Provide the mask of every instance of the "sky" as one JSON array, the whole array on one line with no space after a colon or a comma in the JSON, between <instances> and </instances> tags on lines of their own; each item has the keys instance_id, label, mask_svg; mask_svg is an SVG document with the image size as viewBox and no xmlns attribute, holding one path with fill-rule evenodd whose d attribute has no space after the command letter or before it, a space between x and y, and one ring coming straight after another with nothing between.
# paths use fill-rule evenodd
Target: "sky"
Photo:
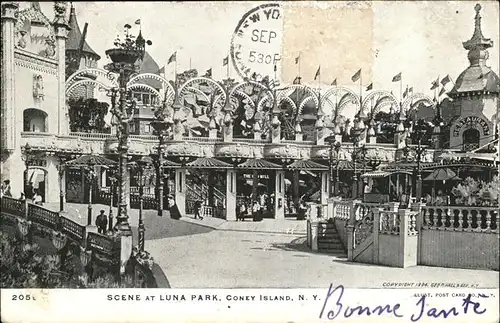
<instances>
[{"instance_id":1,"label":"sky","mask_svg":"<svg viewBox=\"0 0 500 323\"><path fill-rule=\"evenodd\" d=\"M337 78L337 83L359 91L359 83L353 84L351 77L357 70L362 69L363 88L373 81L374 89L383 89L394 92L398 97L400 90L399 83L391 82L393 76L401 72L403 87L413 86L415 91L434 96L429 84L438 76L443 77L449 74L453 80L469 65L466 52L461 43L470 39L474 31L475 1L423 1L327 2L298 2L281 2L282 12L281 28L278 32L282 57L278 72L281 84L291 83L299 73L295 58L300 54L300 75L304 83L317 86L318 82L327 85ZM154 43L147 50L160 66L164 66L172 53L177 51L177 72L193 67L201 73L212 67L214 79L226 78L227 69L222 66L222 61L228 54L233 33L243 15L264 2L75 2L74 6L82 30L85 22L89 23L87 42L101 57L100 66L108 62L103 52L111 47L117 34L121 35L125 23L133 25L137 19L141 19L142 34ZM495 1L478 1L482 6L482 30L485 37L493 39L494 47L489 49L490 58L487 63L498 75L499 67L499 4ZM42 9L49 18L53 18L52 3L41 3ZM173 63L167 66L167 78L173 76ZM231 66L230 76L238 79L236 70ZM321 69L319 80L313 81L319 65Z\"/></svg>"}]
</instances>

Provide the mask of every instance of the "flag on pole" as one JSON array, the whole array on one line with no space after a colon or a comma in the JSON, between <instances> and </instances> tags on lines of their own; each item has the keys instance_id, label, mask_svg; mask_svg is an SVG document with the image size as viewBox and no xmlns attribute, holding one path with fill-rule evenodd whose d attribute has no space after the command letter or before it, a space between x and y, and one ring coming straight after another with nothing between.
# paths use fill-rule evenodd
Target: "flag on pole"
<instances>
[{"instance_id":1,"label":"flag on pole","mask_svg":"<svg viewBox=\"0 0 500 323\"><path fill-rule=\"evenodd\" d=\"M331 84L333 86L337 86L337 78L335 78Z\"/></svg>"},{"instance_id":2,"label":"flag on pole","mask_svg":"<svg viewBox=\"0 0 500 323\"><path fill-rule=\"evenodd\" d=\"M436 89L439 85L439 76L436 80L431 83L431 87L430 90L432 90Z\"/></svg>"},{"instance_id":3,"label":"flag on pole","mask_svg":"<svg viewBox=\"0 0 500 323\"><path fill-rule=\"evenodd\" d=\"M160 68L157 73L160 74L165 74L165 66L161 68Z\"/></svg>"},{"instance_id":4,"label":"flag on pole","mask_svg":"<svg viewBox=\"0 0 500 323\"><path fill-rule=\"evenodd\" d=\"M295 64L298 64L300 60L300 53L299 56L298 55L295 59Z\"/></svg>"},{"instance_id":5,"label":"flag on pole","mask_svg":"<svg viewBox=\"0 0 500 323\"><path fill-rule=\"evenodd\" d=\"M361 76L361 69L359 70L353 75L351 79L352 79L352 82L355 82L359 80Z\"/></svg>"},{"instance_id":6,"label":"flag on pole","mask_svg":"<svg viewBox=\"0 0 500 323\"><path fill-rule=\"evenodd\" d=\"M409 89L408 84L404 92L403 93L403 98L406 98L407 97L409 93Z\"/></svg>"},{"instance_id":7,"label":"flag on pole","mask_svg":"<svg viewBox=\"0 0 500 323\"><path fill-rule=\"evenodd\" d=\"M392 82L396 82L401 81L402 72L401 74L401 72L399 73L393 77Z\"/></svg>"},{"instance_id":8,"label":"flag on pole","mask_svg":"<svg viewBox=\"0 0 500 323\"><path fill-rule=\"evenodd\" d=\"M211 68L207 70L205 74L207 77L211 77L212 75L212 68Z\"/></svg>"},{"instance_id":9,"label":"flag on pole","mask_svg":"<svg viewBox=\"0 0 500 323\"><path fill-rule=\"evenodd\" d=\"M294 78L296 79L293 80L293 84L300 84L300 80L302 79L298 76Z\"/></svg>"},{"instance_id":10,"label":"flag on pole","mask_svg":"<svg viewBox=\"0 0 500 323\"><path fill-rule=\"evenodd\" d=\"M413 94L413 87L410 87L408 91L408 95L410 95L410 93Z\"/></svg>"},{"instance_id":11,"label":"flag on pole","mask_svg":"<svg viewBox=\"0 0 500 323\"><path fill-rule=\"evenodd\" d=\"M320 75L320 68L322 67L319 66L314 78L315 81Z\"/></svg>"},{"instance_id":12,"label":"flag on pole","mask_svg":"<svg viewBox=\"0 0 500 323\"><path fill-rule=\"evenodd\" d=\"M229 58L227 55L223 60L223 66L224 66L228 65L229 59Z\"/></svg>"},{"instance_id":13,"label":"flag on pole","mask_svg":"<svg viewBox=\"0 0 500 323\"><path fill-rule=\"evenodd\" d=\"M373 89L373 83L371 83L367 86L366 91L369 91Z\"/></svg>"},{"instance_id":14,"label":"flag on pole","mask_svg":"<svg viewBox=\"0 0 500 323\"><path fill-rule=\"evenodd\" d=\"M451 82L451 79L449 75L447 75L441 80L441 83L444 87L447 83Z\"/></svg>"},{"instance_id":15,"label":"flag on pole","mask_svg":"<svg viewBox=\"0 0 500 323\"><path fill-rule=\"evenodd\" d=\"M176 52L174 52L170 57L167 64L169 64L173 62L176 62Z\"/></svg>"},{"instance_id":16,"label":"flag on pole","mask_svg":"<svg viewBox=\"0 0 500 323\"><path fill-rule=\"evenodd\" d=\"M141 23L141 19L137 19L135 22L135 24L140 25Z\"/></svg>"},{"instance_id":17,"label":"flag on pole","mask_svg":"<svg viewBox=\"0 0 500 323\"><path fill-rule=\"evenodd\" d=\"M443 87L440 92L439 94L439 98L440 97L444 94L446 93L446 89Z\"/></svg>"}]
</instances>

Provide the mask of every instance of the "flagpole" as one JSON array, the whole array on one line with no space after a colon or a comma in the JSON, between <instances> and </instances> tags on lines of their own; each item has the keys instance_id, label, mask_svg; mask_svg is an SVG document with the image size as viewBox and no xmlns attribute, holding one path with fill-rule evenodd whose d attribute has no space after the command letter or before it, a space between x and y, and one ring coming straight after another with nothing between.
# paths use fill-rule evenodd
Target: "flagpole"
<instances>
[{"instance_id":1,"label":"flagpole","mask_svg":"<svg viewBox=\"0 0 500 323\"><path fill-rule=\"evenodd\" d=\"M229 79L229 75L230 71L229 66L229 54L227 57L227 79Z\"/></svg>"},{"instance_id":2,"label":"flagpole","mask_svg":"<svg viewBox=\"0 0 500 323\"><path fill-rule=\"evenodd\" d=\"M300 79L301 75L300 77L301 69L301 52L299 52L298 68L298 72L299 82L300 85Z\"/></svg>"},{"instance_id":3,"label":"flagpole","mask_svg":"<svg viewBox=\"0 0 500 323\"><path fill-rule=\"evenodd\" d=\"M359 113L361 116L362 110L362 72L360 69L360 108Z\"/></svg>"},{"instance_id":4,"label":"flagpole","mask_svg":"<svg viewBox=\"0 0 500 323\"><path fill-rule=\"evenodd\" d=\"M175 85L177 88L177 54L177 50L175 53L174 69L174 79Z\"/></svg>"},{"instance_id":5,"label":"flagpole","mask_svg":"<svg viewBox=\"0 0 500 323\"><path fill-rule=\"evenodd\" d=\"M189 63L189 68L191 71L191 58L190 56Z\"/></svg>"}]
</instances>

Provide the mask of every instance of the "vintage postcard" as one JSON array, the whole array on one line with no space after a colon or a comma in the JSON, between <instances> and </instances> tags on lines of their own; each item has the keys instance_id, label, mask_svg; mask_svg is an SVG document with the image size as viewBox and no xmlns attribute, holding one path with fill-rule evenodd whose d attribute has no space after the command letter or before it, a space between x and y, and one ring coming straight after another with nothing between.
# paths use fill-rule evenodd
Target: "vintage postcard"
<instances>
[{"instance_id":1,"label":"vintage postcard","mask_svg":"<svg viewBox=\"0 0 500 323\"><path fill-rule=\"evenodd\" d=\"M499 238L500 152L499 5L496 1L412 1L156 2L150 1L29 2L3 1L1 5L1 185L0 276L2 322L401 322L499 322Z\"/></svg>"}]
</instances>

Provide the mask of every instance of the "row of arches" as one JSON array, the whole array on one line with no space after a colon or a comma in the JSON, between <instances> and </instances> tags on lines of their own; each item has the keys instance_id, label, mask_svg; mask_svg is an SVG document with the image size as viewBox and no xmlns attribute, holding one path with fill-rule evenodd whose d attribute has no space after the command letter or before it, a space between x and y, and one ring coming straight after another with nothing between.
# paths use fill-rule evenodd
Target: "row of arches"
<instances>
[{"instance_id":1,"label":"row of arches","mask_svg":"<svg viewBox=\"0 0 500 323\"><path fill-rule=\"evenodd\" d=\"M435 102L423 93L414 93L401 102L390 92L382 90L374 90L367 92L363 98L352 90L342 86L333 86L320 89L307 85L295 84L274 88L266 84L250 81L229 85L204 77L195 77L176 87L173 83L159 75L148 73L134 75L126 85L129 90L137 90L149 92L156 98L155 102L166 103L168 116L173 118L174 112L171 107L176 96L182 107L175 117L180 118L187 128L201 128L207 131L212 128L220 129L223 123L229 118L238 132L245 133L260 131L264 133L270 122L272 113L279 113L282 122L289 132L297 132L302 125L314 123L320 118L328 128L345 122L345 108L357 110L357 115L366 120L372 120L380 111L397 112L402 111L406 114L422 106L435 111ZM94 84L101 92L117 87L117 75L98 69L79 70L67 79L66 95L70 96L80 85ZM143 82L149 79L159 81L163 88L156 89ZM82 78L86 75L93 75L93 78Z\"/></svg>"}]
</instances>

